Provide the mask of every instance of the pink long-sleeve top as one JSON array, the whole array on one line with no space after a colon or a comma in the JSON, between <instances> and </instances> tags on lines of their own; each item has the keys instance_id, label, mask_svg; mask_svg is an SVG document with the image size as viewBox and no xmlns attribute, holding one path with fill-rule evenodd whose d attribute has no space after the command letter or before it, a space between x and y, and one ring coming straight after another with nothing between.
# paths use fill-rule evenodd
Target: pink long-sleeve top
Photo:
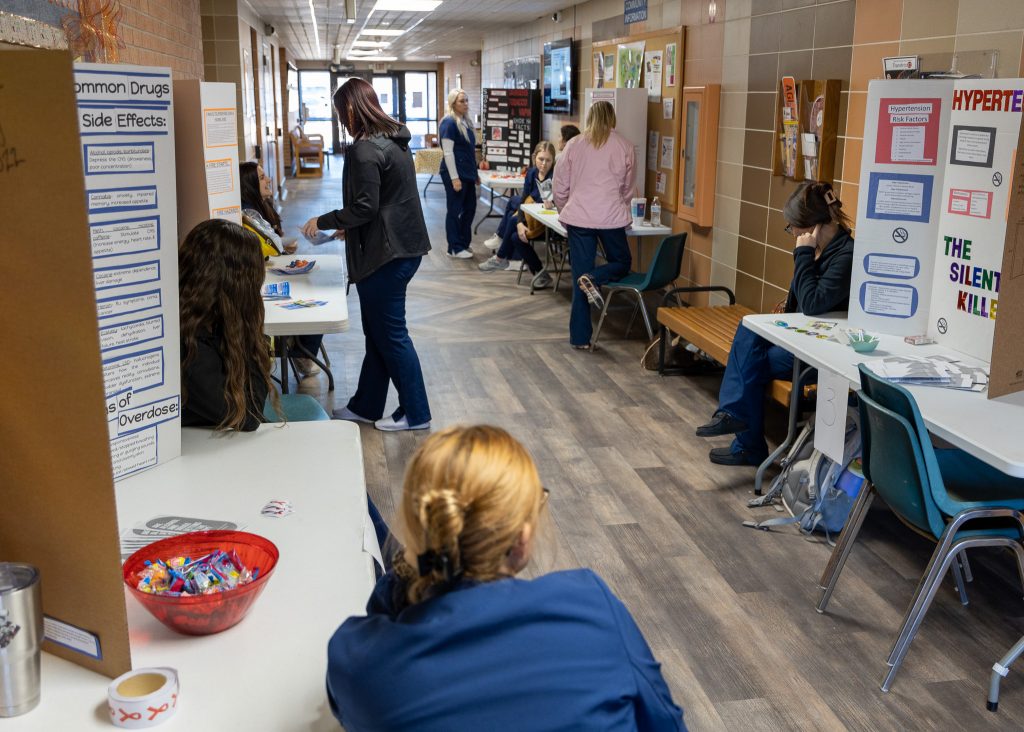
<instances>
[{"instance_id":1,"label":"pink long-sleeve top","mask_svg":"<svg viewBox=\"0 0 1024 732\"><path fill-rule=\"evenodd\" d=\"M582 135L572 138L558 157L553 179L553 197L559 212L559 223L585 228L608 229L630 226L631 221L629 205L635 189L635 148L622 134L612 130L606 143L597 149Z\"/></svg>"}]
</instances>

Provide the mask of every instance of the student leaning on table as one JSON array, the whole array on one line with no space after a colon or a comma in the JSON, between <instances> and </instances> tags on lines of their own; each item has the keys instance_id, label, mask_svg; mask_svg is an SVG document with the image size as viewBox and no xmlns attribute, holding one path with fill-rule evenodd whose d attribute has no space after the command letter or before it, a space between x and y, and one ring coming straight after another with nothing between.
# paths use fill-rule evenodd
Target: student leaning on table
<instances>
[{"instance_id":1,"label":"student leaning on table","mask_svg":"<svg viewBox=\"0 0 1024 732\"><path fill-rule=\"evenodd\" d=\"M590 304L603 305L599 285L619 279L630 272L631 256L625 232L631 221L629 205L635 189L635 154L633 144L615 130L616 118L614 107L606 101L597 101L588 111L584 133L569 140L559 157L553 178L553 198L559 212L559 220L566 227L574 283L570 319L570 343L576 349L589 349L592 332ZM598 239L603 244L607 263L595 268Z\"/></svg>"},{"instance_id":2,"label":"student leaning on table","mask_svg":"<svg viewBox=\"0 0 1024 732\"><path fill-rule=\"evenodd\" d=\"M786 298L776 311L814 316L848 309L854 246L849 219L841 209L842 205L829 183L805 183L791 195L784 207L783 215L787 222L786 231L795 237L793 278ZM706 437L736 434L730 447L713 448L709 455L711 462L724 465L758 465L768 456L768 447L763 434L763 403L765 386L773 380L790 380L792 376L793 354L755 334L741 323L734 337L720 391L719 406L710 422L699 427L695 434Z\"/></svg>"},{"instance_id":3,"label":"student leaning on table","mask_svg":"<svg viewBox=\"0 0 1024 732\"><path fill-rule=\"evenodd\" d=\"M385 114L370 83L354 77L338 89L333 98L341 121L355 141L346 154L342 185L345 207L308 220L302 230L311 238L321 229L344 230L349 278L357 286L366 350L356 391L345 408L334 412L338 418L375 424L378 430L391 431L429 428L431 417L419 359L406 325L406 290L430 244L417 190L414 163L408 146L411 136L408 129ZM391 416L382 417L390 381L398 392L399 406Z\"/></svg>"},{"instance_id":4,"label":"student leaning on table","mask_svg":"<svg viewBox=\"0 0 1024 732\"><path fill-rule=\"evenodd\" d=\"M674 704L659 667L630 613L599 577L587 569L556 572L529 581L514 578L528 565L538 524L545 519L547 496L530 455L507 432L493 426L453 427L429 436L414 454L406 472L398 518L406 548L395 555L394 569L379 581L369 601L366 616L346 619L328 644L327 692L333 712L349 732L524 730L543 732L547 730L685 730L680 708Z\"/></svg>"}]
</instances>

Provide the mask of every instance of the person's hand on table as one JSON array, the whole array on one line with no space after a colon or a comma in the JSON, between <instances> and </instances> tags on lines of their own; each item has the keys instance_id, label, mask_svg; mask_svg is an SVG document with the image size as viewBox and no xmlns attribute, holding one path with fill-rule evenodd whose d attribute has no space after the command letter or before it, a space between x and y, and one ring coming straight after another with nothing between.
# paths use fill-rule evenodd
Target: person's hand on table
<instances>
[{"instance_id":1,"label":"person's hand on table","mask_svg":"<svg viewBox=\"0 0 1024 732\"><path fill-rule=\"evenodd\" d=\"M543 207L547 210L553 210L556 208L554 203L552 199L548 199L543 202Z\"/></svg>"},{"instance_id":2,"label":"person's hand on table","mask_svg":"<svg viewBox=\"0 0 1024 732\"><path fill-rule=\"evenodd\" d=\"M517 224L517 231L519 239L524 243L528 243L527 232L527 226L521 222Z\"/></svg>"},{"instance_id":3,"label":"person's hand on table","mask_svg":"<svg viewBox=\"0 0 1024 732\"><path fill-rule=\"evenodd\" d=\"M460 178L454 178L452 181L452 186L455 192L461 192L462 188L462 182Z\"/></svg>"},{"instance_id":4,"label":"person's hand on table","mask_svg":"<svg viewBox=\"0 0 1024 732\"><path fill-rule=\"evenodd\" d=\"M817 240L820 228L820 224L817 224L812 232L806 232L797 236L795 248L798 249L802 247L811 247L812 249L816 249L818 245Z\"/></svg>"},{"instance_id":5,"label":"person's hand on table","mask_svg":"<svg viewBox=\"0 0 1024 732\"><path fill-rule=\"evenodd\" d=\"M316 237L319 231L317 224L317 217L312 217L301 227L302 233L308 238L312 239Z\"/></svg>"}]
</instances>

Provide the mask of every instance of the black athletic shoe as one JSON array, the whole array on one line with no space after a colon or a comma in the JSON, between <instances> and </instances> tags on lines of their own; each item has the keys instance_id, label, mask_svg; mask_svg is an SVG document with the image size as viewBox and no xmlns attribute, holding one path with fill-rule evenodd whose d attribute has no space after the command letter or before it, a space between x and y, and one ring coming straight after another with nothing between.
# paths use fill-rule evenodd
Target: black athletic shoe
<instances>
[{"instance_id":1,"label":"black athletic shoe","mask_svg":"<svg viewBox=\"0 0 1024 732\"><path fill-rule=\"evenodd\" d=\"M746 451L733 452L731 447L712 448L709 453L710 462L714 464L732 466L759 466L764 458L758 459L750 453Z\"/></svg>"},{"instance_id":2,"label":"black athletic shoe","mask_svg":"<svg viewBox=\"0 0 1024 732\"><path fill-rule=\"evenodd\" d=\"M741 420L735 418L723 411L716 411L711 421L703 425L699 426L696 430L696 435L702 437L710 437L734 434L746 431L747 427L746 423Z\"/></svg>"}]
</instances>

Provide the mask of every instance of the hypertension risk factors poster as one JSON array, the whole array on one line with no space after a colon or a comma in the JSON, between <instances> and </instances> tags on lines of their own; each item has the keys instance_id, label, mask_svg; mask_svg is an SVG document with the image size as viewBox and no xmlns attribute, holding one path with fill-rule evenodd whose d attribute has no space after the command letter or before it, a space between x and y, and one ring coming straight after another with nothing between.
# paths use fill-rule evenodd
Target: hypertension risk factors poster
<instances>
[{"instance_id":1,"label":"hypertension risk factors poster","mask_svg":"<svg viewBox=\"0 0 1024 732\"><path fill-rule=\"evenodd\" d=\"M121 65L77 64L74 71L87 197L96 300L113 472L116 480L180 455L180 404L177 245L177 219L171 74L169 69Z\"/></svg>"}]
</instances>

